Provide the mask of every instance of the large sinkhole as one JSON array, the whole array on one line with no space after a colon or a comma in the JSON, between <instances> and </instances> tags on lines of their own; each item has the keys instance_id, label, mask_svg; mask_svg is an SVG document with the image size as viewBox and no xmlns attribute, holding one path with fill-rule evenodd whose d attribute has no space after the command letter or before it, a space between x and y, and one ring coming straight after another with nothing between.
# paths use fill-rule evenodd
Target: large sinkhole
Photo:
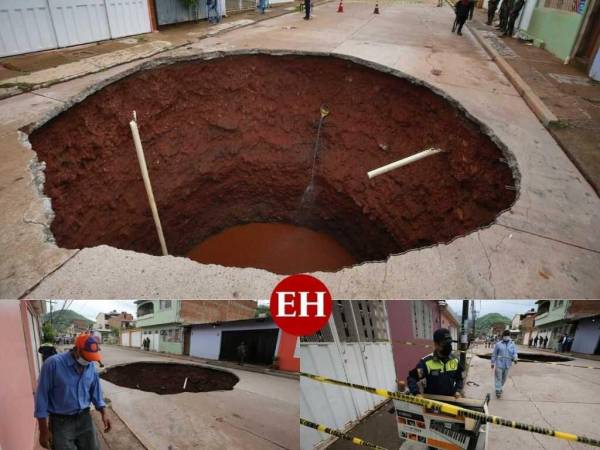
<instances>
[{"instance_id":1,"label":"large sinkhole","mask_svg":"<svg viewBox=\"0 0 600 450\"><path fill-rule=\"evenodd\" d=\"M119 386L165 395L186 392L203 392L232 390L239 380L237 376L227 371L208 368L190 364L137 362L113 367L105 370L100 376L103 379Z\"/></svg>"},{"instance_id":2,"label":"large sinkhole","mask_svg":"<svg viewBox=\"0 0 600 450\"><path fill-rule=\"evenodd\" d=\"M521 362L562 362L573 361L573 358L558 355L539 353L520 353L518 361ZM485 359L491 359L491 354L482 354L478 357Z\"/></svg>"},{"instance_id":3,"label":"large sinkhole","mask_svg":"<svg viewBox=\"0 0 600 450\"><path fill-rule=\"evenodd\" d=\"M356 263L386 259L389 255L450 240L492 223L497 215L514 203L517 183L501 149L459 106L417 82L343 59L311 55L280 56L252 54L173 63L139 71L106 86L32 132L30 140L40 160L46 163L45 194L51 197L55 218L50 226L58 245L69 249L104 245L158 255L160 250L128 125L135 109L169 253L191 257L197 261L240 267L260 267L279 273L333 271ZM442 148L442 152L370 180L366 172L431 147ZM325 104L331 113L323 120L316 157L316 142L321 106Z\"/></svg>"}]
</instances>

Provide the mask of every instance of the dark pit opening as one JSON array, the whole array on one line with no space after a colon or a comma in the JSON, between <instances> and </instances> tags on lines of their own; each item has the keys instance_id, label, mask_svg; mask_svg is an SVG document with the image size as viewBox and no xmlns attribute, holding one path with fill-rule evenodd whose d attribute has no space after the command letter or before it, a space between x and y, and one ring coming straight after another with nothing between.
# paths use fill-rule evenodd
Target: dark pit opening
<instances>
[{"instance_id":1,"label":"dark pit opening","mask_svg":"<svg viewBox=\"0 0 600 450\"><path fill-rule=\"evenodd\" d=\"M573 358L563 356L547 354L539 354L520 353L518 361L521 362L563 362L572 361ZM481 358L491 360L491 354L484 354L482 355L477 355Z\"/></svg>"},{"instance_id":2,"label":"dark pit opening","mask_svg":"<svg viewBox=\"0 0 600 450\"><path fill-rule=\"evenodd\" d=\"M242 267L261 267L280 273L334 270L356 263L386 259L389 255L452 240L493 222L496 216L514 203L516 181L500 147L454 104L423 85L343 59L319 56L238 55L213 59L181 62L136 72L101 89L32 132L30 140L40 160L46 162L45 194L51 198L55 216L51 228L59 247L78 248L107 244L118 248L159 255L160 249L144 190L128 124L134 109L136 113L169 252L174 255L193 255L198 261ZM369 180L366 172L433 146L446 151ZM320 105L327 104L331 114L323 120L312 191L304 195L310 183ZM218 240L216 254L197 250L210 237ZM307 253L307 263L290 267L289 261L300 251ZM284 224L288 230L260 230L260 224Z\"/></svg>"},{"instance_id":3,"label":"dark pit opening","mask_svg":"<svg viewBox=\"0 0 600 450\"><path fill-rule=\"evenodd\" d=\"M139 362L121 365L106 369L100 376L103 379L119 386L160 394L175 394L183 392L203 392L232 390L239 380L237 376L227 371L214 369L188 364ZM185 390L183 387L185 382Z\"/></svg>"}]
</instances>

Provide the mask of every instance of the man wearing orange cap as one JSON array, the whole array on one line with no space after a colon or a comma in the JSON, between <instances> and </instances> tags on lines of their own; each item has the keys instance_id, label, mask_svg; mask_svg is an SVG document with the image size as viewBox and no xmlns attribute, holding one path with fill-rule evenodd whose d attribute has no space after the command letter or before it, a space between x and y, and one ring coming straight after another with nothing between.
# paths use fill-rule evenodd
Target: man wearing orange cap
<instances>
[{"instance_id":1,"label":"man wearing orange cap","mask_svg":"<svg viewBox=\"0 0 600 450\"><path fill-rule=\"evenodd\" d=\"M99 450L99 445L95 428L90 413L90 402L99 411L102 417L105 433L111 429L111 422L105 414L105 407L99 378L93 363L102 359L97 339L90 334L81 334L76 339L74 348L68 352L58 354L50 357L43 364L35 397L35 416L38 420L39 428L39 442L42 447L55 450Z\"/></svg>"}]
</instances>

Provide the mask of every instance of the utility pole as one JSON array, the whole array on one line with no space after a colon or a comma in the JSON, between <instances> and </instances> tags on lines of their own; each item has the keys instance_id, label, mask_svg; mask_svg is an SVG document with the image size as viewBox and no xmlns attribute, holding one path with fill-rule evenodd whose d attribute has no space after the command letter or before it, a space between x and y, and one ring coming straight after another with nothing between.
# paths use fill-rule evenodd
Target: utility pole
<instances>
[{"instance_id":1,"label":"utility pole","mask_svg":"<svg viewBox=\"0 0 600 450\"><path fill-rule=\"evenodd\" d=\"M464 299L462 307L461 332L459 345L460 355L460 362L464 369L466 367L466 356L468 337L468 332L467 328L469 305L469 300Z\"/></svg>"},{"instance_id":2,"label":"utility pole","mask_svg":"<svg viewBox=\"0 0 600 450\"><path fill-rule=\"evenodd\" d=\"M471 310L472 330L472 334L473 338L475 338L476 326L475 321L476 323L476 313L475 300L471 300Z\"/></svg>"}]
</instances>

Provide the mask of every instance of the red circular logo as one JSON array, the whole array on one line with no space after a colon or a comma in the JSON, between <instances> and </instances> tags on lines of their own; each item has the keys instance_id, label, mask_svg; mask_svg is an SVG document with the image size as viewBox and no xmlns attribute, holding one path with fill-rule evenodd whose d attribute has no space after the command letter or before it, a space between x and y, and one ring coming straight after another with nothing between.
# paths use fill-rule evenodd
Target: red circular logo
<instances>
[{"instance_id":1,"label":"red circular logo","mask_svg":"<svg viewBox=\"0 0 600 450\"><path fill-rule=\"evenodd\" d=\"M297 336L305 336L312 335L326 324L331 314L332 306L331 294L323 282L310 275L301 274L287 277L277 284L270 297L270 310L272 318L281 329L290 334Z\"/></svg>"}]
</instances>

